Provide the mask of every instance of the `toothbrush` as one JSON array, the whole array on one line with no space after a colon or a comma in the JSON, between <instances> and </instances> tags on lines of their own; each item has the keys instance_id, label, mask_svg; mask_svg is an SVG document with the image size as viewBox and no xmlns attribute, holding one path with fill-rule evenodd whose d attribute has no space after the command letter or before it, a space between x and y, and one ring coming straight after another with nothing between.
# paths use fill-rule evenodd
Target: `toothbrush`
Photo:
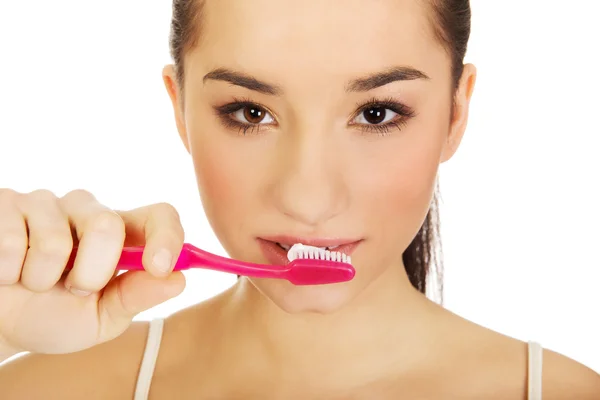
<instances>
[{"instance_id":1,"label":"toothbrush","mask_svg":"<svg viewBox=\"0 0 600 400\"><path fill-rule=\"evenodd\" d=\"M186 242L174 267L174 271L186 270L196 268L207 269L251 277L264 278L285 279L296 285L316 285L345 282L351 280L355 274L355 270L352 266L350 256L337 252L331 252L315 247L296 244L288 251L288 258L291 262L286 265L269 265L249 263L215 255L200 249ZM116 269L129 271L144 270L142 262L143 246L124 248ZM73 252L67 264L66 269L71 269L77 252Z\"/></svg>"}]
</instances>

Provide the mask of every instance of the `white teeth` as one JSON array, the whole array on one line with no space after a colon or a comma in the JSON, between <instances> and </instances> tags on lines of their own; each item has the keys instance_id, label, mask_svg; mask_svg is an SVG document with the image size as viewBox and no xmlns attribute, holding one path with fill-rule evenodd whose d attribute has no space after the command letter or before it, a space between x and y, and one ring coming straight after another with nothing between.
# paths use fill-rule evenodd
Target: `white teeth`
<instances>
[{"instance_id":1,"label":"white teeth","mask_svg":"<svg viewBox=\"0 0 600 400\"><path fill-rule=\"evenodd\" d=\"M291 261L301 258L308 259L313 259L351 263L351 257L343 253L334 251L329 251L326 247L322 248L300 244L295 244L288 250L288 259ZM330 248L336 248L337 246Z\"/></svg>"},{"instance_id":2,"label":"white teeth","mask_svg":"<svg viewBox=\"0 0 600 400\"><path fill-rule=\"evenodd\" d=\"M339 245L335 245L337 246L325 247L321 247L309 246L312 247L317 248L323 250L332 250L339 247ZM284 249L289 251L289 250L291 247L292 246L280 243L275 243Z\"/></svg>"},{"instance_id":3,"label":"white teeth","mask_svg":"<svg viewBox=\"0 0 600 400\"><path fill-rule=\"evenodd\" d=\"M288 245L283 244L279 243L277 243L279 246L286 250L289 250L290 248L290 246Z\"/></svg>"}]
</instances>

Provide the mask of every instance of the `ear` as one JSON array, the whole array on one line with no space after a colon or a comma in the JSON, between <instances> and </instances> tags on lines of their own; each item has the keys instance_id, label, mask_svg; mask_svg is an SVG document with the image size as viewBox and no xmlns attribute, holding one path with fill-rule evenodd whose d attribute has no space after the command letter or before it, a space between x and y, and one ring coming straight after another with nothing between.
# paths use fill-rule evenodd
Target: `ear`
<instances>
[{"instance_id":1,"label":"ear","mask_svg":"<svg viewBox=\"0 0 600 400\"><path fill-rule=\"evenodd\" d=\"M185 122L185 118L183 108L183 102L182 91L178 84L174 66L172 64L164 67L162 73L163 81L172 103L177 129L181 139L188 153L190 153L190 146Z\"/></svg>"},{"instance_id":2,"label":"ear","mask_svg":"<svg viewBox=\"0 0 600 400\"><path fill-rule=\"evenodd\" d=\"M448 136L441 155L440 164L449 160L457 150L463 138L466 128L468 119L470 103L476 80L476 67L472 64L465 64L459 84L454 97L454 106Z\"/></svg>"}]
</instances>

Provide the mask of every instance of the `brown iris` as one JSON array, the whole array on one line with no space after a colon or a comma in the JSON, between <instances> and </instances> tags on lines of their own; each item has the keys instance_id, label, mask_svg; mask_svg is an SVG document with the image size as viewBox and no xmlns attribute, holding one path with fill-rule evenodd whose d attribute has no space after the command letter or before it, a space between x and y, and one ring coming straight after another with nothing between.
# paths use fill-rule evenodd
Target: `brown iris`
<instances>
[{"instance_id":1,"label":"brown iris","mask_svg":"<svg viewBox=\"0 0 600 400\"><path fill-rule=\"evenodd\" d=\"M375 125L379 124L385 120L386 116L386 107L371 107L363 111L363 115L365 119L369 124L373 124Z\"/></svg>"},{"instance_id":2,"label":"brown iris","mask_svg":"<svg viewBox=\"0 0 600 400\"><path fill-rule=\"evenodd\" d=\"M246 106L243 111L244 118L250 123L253 124L259 124L264 118L266 114L265 110L255 106Z\"/></svg>"}]
</instances>

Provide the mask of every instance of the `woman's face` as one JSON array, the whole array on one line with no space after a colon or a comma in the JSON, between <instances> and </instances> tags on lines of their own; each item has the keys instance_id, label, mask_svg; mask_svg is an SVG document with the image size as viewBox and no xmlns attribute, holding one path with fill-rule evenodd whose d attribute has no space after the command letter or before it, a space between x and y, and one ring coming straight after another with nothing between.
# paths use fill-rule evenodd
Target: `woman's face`
<instances>
[{"instance_id":1,"label":"woman's face","mask_svg":"<svg viewBox=\"0 0 600 400\"><path fill-rule=\"evenodd\" d=\"M208 219L226 251L236 259L261 263L279 263L286 253L276 242L286 245L315 239L321 246L354 243L340 248L350 252L357 275L351 282L323 286L297 287L286 281L253 279L254 286L287 312L332 312L350 301L369 286L403 272L402 255L422 225L431 203L439 164L452 156L462 137L473 78L458 89L456 114L451 115L453 91L449 56L435 39L426 2L407 0L282 1L278 0L207 0L202 13L200 44L186 55L184 97L181 103L171 67L165 69L165 77L176 111L179 130L194 161L201 196Z\"/></svg>"}]
</instances>

